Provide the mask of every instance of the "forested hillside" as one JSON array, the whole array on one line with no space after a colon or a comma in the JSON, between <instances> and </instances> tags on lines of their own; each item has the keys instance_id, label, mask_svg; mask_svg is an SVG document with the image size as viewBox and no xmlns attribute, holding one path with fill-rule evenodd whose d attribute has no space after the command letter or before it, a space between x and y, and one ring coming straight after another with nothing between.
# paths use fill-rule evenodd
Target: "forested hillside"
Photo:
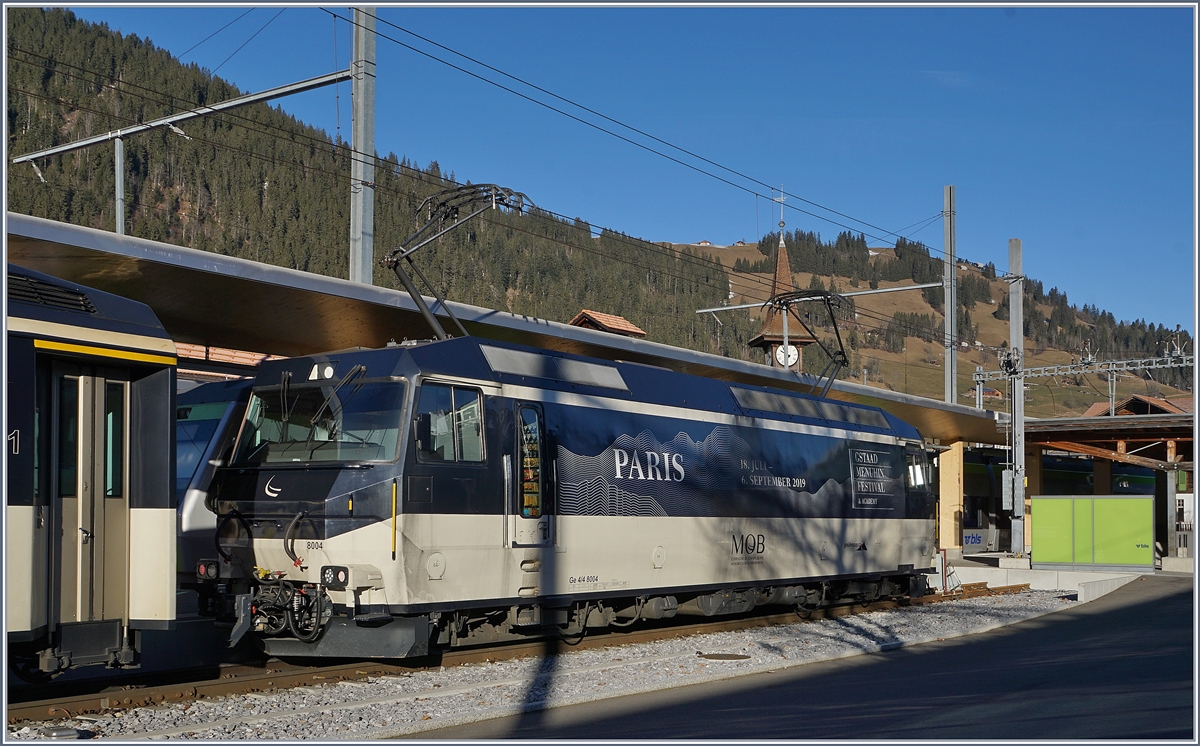
<instances>
[{"instance_id":1,"label":"forested hillside","mask_svg":"<svg viewBox=\"0 0 1200 746\"><path fill-rule=\"evenodd\" d=\"M337 277L348 276L350 154L343 144L265 104L185 123L186 138L164 128L125 139L128 234ZM535 210L521 217L491 212L415 255L423 271L448 299L566 322L584 307L623 315L645 330L652 340L738 357L746 356L745 342L757 329L747 316L729 320L720 336L696 319L693 309L718 305L728 296L728 275L719 264L687 251L680 252ZM147 41L79 20L67 11L16 7L9 11L8 108L9 153L22 154L245 93L193 65L183 65ZM39 161L45 184L27 164L11 170L8 184L9 210L110 230L114 228L114 149L106 144ZM376 253L398 246L414 229L416 208L424 197L456 184L435 162L421 169L393 153L376 159ZM376 267L375 284L398 286L389 271Z\"/></svg>"},{"instance_id":2,"label":"forested hillside","mask_svg":"<svg viewBox=\"0 0 1200 746\"><path fill-rule=\"evenodd\" d=\"M762 353L745 347L762 322L743 312L698 318L693 310L721 305L740 281L757 276L757 293L733 302L764 299L780 234L769 233L734 260L727 250L651 243L552 214L553 203L520 216L490 212L413 257L441 293L452 300L565 322L583 308L619 314L646 330L651 340L756 361ZM337 277L347 276L350 153L346 145L270 106L262 104L186 122L182 135L165 128L126 137L126 231L132 235ZM8 8L7 119L10 157L245 94L195 65L184 65L148 41L76 19L68 10ZM909 366L940 366L936 351L945 327L942 290L936 289L887 295L867 309L850 304L841 313L853 376L893 388L937 395L909 385ZM884 252L869 250L864 236L845 232L832 241L803 230L783 234L791 265L802 286L845 290L941 280L943 262L922 245L900 239ZM8 170L9 210L112 231L113 227L114 149L106 144L38 161L44 181L26 164ZM1033 280L1025 284L1025 335L1036 351L1054 348L1074 355L1088 347L1103 359L1153 356L1164 352L1173 330L1139 321L1127 323L1096 307L1071 307L1065 292ZM399 245L416 226L416 208L424 197L459 183L436 162L421 167L393 153L376 158L376 254ZM962 342L1001 345L998 322L1007 320L1006 285L992 265L960 273L958 321ZM1190 387L1191 371L1156 372L1159 383ZM804 351L806 368L820 367L823 355L815 346ZM398 287L389 271L376 267L375 284ZM808 322L832 332L827 321L809 313ZM918 342L925 358L909 360ZM966 375L976 364L959 363Z\"/></svg>"}]
</instances>

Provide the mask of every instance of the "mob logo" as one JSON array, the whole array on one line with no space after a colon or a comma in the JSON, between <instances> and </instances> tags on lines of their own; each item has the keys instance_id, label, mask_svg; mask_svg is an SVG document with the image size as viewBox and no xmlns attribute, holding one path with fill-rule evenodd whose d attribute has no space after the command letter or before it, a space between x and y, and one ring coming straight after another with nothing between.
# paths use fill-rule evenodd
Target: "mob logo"
<instances>
[{"instance_id":1,"label":"mob logo","mask_svg":"<svg viewBox=\"0 0 1200 746\"><path fill-rule=\"evenodd\" d=\"M743 535L735 534L731 536L732 540L732 552L736 555L760 555L764 553L766 548L765 541L765 536L762 534L751 534Z\"/></svg>"}]
</instances>

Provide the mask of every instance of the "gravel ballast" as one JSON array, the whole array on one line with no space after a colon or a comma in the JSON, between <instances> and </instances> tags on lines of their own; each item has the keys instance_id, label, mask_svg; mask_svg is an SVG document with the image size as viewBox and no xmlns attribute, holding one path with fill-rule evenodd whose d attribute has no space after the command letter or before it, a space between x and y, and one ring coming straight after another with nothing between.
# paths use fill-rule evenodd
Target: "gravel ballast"
<instances>
[{"instance_id":1,"label":"gravel ballast","mask_svg":"<svg viewBox=\"0 0 1200 746\"><path fill-rule=\"evenodd\" d=\"M49 728L75 728L84 738L265 740L286 739L363 739L393 737L543 709L724 679L983 632L1076 605L1073 597L1062 591L1029 591L1024 593L957 600L749 630L709 633L667 640L567 652L558 656L500 661L292 689L141 708L110 714L8 726L9 740L39 740Z\"/></svg>"}]
</instances>

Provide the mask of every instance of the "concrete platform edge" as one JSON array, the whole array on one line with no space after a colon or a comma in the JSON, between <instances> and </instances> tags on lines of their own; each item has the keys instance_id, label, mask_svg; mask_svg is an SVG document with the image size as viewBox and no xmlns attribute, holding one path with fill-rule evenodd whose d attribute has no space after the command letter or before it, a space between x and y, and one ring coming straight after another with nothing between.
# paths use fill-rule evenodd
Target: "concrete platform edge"
<instances>
[{"instance_id":1,"label":"concrete platform edge","mask_svg":"<svg viewBox=\"0 0 1200 746\"><path fill-rule=\"evenodd\" d=\"M1178 572L1191 574L1195 573L1196 558L1162 557L1162 571L1167 572Z\"/></svg>"},{"instance_id":2,"label":"concrete platform edge","mask_svg":"<svg viewBox=\"0 0 1200 746\"><path fill-rule=\"evenodd\" d=\"M1080 603L1091 601L1113 591L1138 577L1143 573L1129 572L1091 572L1081 571L977 567L967 567L951 564L951 579L955 578L962 584L985 582L992 587L1029 583L1031 590L1053 590L1076 591Z\"/></svg>"}]
</instances>

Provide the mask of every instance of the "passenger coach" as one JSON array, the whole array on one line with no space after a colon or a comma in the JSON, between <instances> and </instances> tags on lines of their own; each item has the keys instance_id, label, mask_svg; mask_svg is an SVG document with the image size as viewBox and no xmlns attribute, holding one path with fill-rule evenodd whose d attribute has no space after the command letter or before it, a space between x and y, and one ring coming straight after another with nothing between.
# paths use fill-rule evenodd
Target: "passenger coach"
<instances>
[{"instance_id":1,"label":"passenger coach","mask_svg":"<svg viewBox=\"0 0 1200 746\"><path fill-rule=\"evenodd\" d=\"M233 637L252 630L272 655L394 657L424 654L431 645L455 646L544 634L579 635L588 629L685 614L704 616L742 612L765 603L811 608L842 596L861 600L922 592L934 549L933 509L921 436L913 427L878 409L688 375L632 362L601 361L469 338L351 351L261 363L231 462L217 472L209 505L218 514L218 558L200 564L199 575L238 597L239 623ZM254 576L253 584L225 578Z\"/></svg>"},{"instance_id":2,"label":"passenger coach","mask_svg":"<svg viewBox=\"0 0 1200 746\"><path fill-rule=\"evenodd\" d=\"M135 665L141 630L170 628L175 618L176 513L173 492L174 439L173 430L176 349L155 316L145 305L8 264L7 287L7 383L6 626L10 667L22 677L38 679L71 667L93 664Z\"/></svg>"}]
</instances>

